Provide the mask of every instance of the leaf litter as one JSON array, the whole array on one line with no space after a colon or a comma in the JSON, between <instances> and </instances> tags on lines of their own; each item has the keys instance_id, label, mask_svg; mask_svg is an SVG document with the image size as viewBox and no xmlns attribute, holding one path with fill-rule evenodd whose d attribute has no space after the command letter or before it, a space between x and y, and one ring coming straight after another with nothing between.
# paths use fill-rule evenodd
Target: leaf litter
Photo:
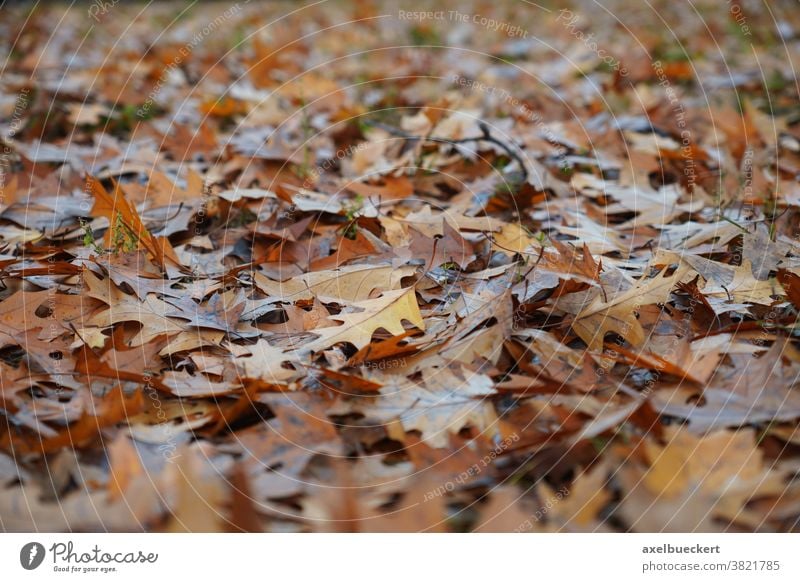
<instances>
[{"instance_id":1,"label":"leaf litter","mask_svg":"<svg viewBox=\"0 0 800 582\"><path fill-rule=\"evenodd\" d=\"M281 5L197 4L176 19L177 5L112 5L99 21L79 7L0 8L5 63L0 81L3 156L0 165L0 527L5 531L797 531L800 517L800 403L797 313L800 308L800 114L786 56L797 57L797 15L747 11L749 34L708 2L688 21L681 7L657 1L661 22L644 8L613 1L603 14L582 3L557 11L500 2L492 7L493 18L520 26L493 31L467 22L404 17L387 3L324 4L283 16ZM637 16L641 39L614 33L613 14ZM575 15L609 56L603 59L574 33ZM683 34L681 47L657 23L670 23Z\"/></svg>"}]
</instances>

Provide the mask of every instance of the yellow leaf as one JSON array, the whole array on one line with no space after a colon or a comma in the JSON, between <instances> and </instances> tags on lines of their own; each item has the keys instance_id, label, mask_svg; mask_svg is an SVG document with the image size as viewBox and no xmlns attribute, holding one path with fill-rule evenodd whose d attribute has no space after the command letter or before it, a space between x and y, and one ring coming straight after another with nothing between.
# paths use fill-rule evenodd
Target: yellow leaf
<instances>
[{"instance_id":1,"label":"yellow leaf","mask_svg":"<svg viewBox=\"0 0 800 582\"><path fill-rule=\"evenodd\" d=\"M348 342L360 349L369 344L374 332L379 329L384 329L395 336L405 332L402 321L407 321L421 330L425 328L413 288L385 292L381 298L354 303L354 307L362 309L361 311L330 316L330 320L341 321L344 325L315 330L321 337L302 347L314 351L326 348L338 342Z\"/></svg>"},{"instance_id":2,"label":"yellow leaf","mask_svg":"<svg viewBox=\"0 0 800 582\"><path fill-rule=\"evenodd\" d=\"M648 441L645 447L645 452L652 465L644 476L644 481L649 490L656 494L671 497L682 495L689 486L712 496L726 491L737 492L740 487L764 480L763 453L755 445L752 431L719 431L700 437L693 436L688 430L676 428L666 432L667 444L663 447Z\"/></svg>"},{"instance_id":3,"label":"yellow leaf","mask_svg":"<svg viewBox=\"0 0 800 582\"><path fill-rule=\"evenodd\" d=\"M510 257L516 254L538 254L541 245L539 241L518 224L512 223L503 225L499 232L493 235L493 250L502 252Z\"/></svg>"},{"instance_id":4,"label":"yellow leaf","mask_svg":"<svg viewBox=\"0 0 800 582\"><path fill-rule=\"evenodd\" d=\"M690 270L682 265L671 276L664 276L664 271L653 277L606 301L599 296L576 316L572 324L573 331L593 350L601 350L606 333L614 332L627 340L631 345L638 346L644 342L644 332L636 317L636 312L641 306L665 302L669 297L671 290Z\"/></svg>"},{"instance_id":5,"label":"yellow leaf","mask_svg":"<svg viewBox=\"0 0 800 582\"><path fill-rule=\"evenodd\" d=\"M389 291L398 287L402 278L413 274L416 269L410 266L395 268L389 265L382 266L356 265L335 269L308 273L280 282L273 281L258 273L254 276L257 287L270 295L289 301L309 300L315 297L340 301L360 301L368 299L373 290Z\"/></svg>"}]
</instances>

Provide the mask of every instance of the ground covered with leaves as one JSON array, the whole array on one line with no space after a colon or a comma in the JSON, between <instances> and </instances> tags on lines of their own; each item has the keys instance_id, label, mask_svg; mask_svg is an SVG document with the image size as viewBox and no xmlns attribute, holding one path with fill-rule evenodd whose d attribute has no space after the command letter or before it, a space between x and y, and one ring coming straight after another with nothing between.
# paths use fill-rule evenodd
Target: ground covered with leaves
<instances>
[{"instance_id":1,"label":"ground covered with leaves","mask_svg":"<svg viewBox=\"0 0 800 582\"><path fill-rule=\"evenodd\" d=\"M796 531L800 517L800 355L796 322L800 301L800 111L795 66L800 64L800 13L793 2L614 2L545 6L524 2L453 2L399 9L391 3L96 3L0 7L0 146L0 529L7 531Z\"/></svg>"}]
</instances>

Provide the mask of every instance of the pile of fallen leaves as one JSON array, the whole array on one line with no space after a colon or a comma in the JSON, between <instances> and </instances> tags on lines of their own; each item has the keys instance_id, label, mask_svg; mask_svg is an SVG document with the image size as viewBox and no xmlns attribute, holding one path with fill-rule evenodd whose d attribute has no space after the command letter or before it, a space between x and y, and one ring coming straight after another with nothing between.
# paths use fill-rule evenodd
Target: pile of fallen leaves
<instances>
[{"instance_id":1,"label":"pile of fallen leaves","mask_svg":"<svg viewBox=\"0 0 800 582\"><path fill-rule=\"evenodd\" d=\"M0 172L0 530L317 531L792 531L800 518L800 358L797 317L800 306L800 109L792 63L800 62L798 13L703 2L692 9L665 2L582 4L560 10L515 3L452 4L463 17L401 14L389 3L325 3L298 10L288 4L130 4L0 9L2 153Z\"/></svg>"}]
</instances>

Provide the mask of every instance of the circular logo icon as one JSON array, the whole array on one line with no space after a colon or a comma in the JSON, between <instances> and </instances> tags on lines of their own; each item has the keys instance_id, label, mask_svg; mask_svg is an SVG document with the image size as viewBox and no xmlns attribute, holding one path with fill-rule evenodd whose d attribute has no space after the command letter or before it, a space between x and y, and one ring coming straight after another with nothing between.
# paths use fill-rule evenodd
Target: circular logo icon
<instances>
[{"instance_id":1,"label":"circular logo icon","mask_svg":"<svg viewBox=\"0 0 800 582\"><path fill-rule=\"evenodd\" d=\"M45 557L45 549L43 545L37 542L30 542L23 546L20 552L20 562L23 568L27 570L32 570L41 565Z\"/></svg>"}]
</instances>

